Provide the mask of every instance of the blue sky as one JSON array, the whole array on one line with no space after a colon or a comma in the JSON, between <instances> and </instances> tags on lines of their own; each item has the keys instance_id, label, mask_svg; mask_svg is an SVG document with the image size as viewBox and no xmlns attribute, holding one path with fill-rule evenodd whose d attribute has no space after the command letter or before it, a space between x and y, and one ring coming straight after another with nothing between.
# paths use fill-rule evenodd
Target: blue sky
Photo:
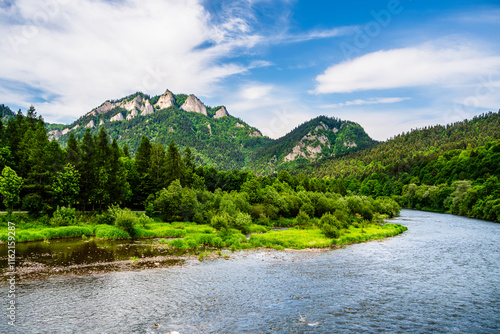
<instances>
[{"instance_id":1,"label":"blue sky","mask_svg":"<svg viewBox=\"0 0 500 334\"><path fill-rule=\"evenodd\" d=\"M435 124L446 124L500 108L500 6L497 1L356 1L246 0L226 1L178 0L164 1L142 0L83 0L76 2L65 0L38 1L32 0L0 0L0 102L24 110L32 103L48 122L70 123L108 99L116 99L140 90L152 96L165 92L167 88L176 93L193 93L209 106L226 105L230 113L259 128L268 136L278 138L304 122L320 114L359 122L374 139L383 140L410 129Z\"/></svg>"}]
</instances>

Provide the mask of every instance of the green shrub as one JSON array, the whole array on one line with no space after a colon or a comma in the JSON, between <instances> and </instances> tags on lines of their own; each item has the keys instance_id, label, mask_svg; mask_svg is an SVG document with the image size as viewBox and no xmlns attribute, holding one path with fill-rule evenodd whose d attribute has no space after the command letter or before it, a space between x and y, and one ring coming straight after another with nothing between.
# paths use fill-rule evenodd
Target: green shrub
<instances>
[{"instance_id":1,"label":"green shrub","mask_svg":"<svg viewBox=\"0 0 500 334\"><path fill-rule=\"evenodd\" d=\"M110 225L114 225L115 221L115 216L110 211L106 211L101 214L95 216L95 220L96 224L103 224Z\"/></svg>"},{"instance_id":2,"label":"green shrub","mask_svg":"<svg viewBox=\"0 0 500 334\"><path fill-rule=\"evenodd\" d=\"M62 206L64 207L57 207L57 209L54 213L52 218L50 220L50 225L53 226L57 227L62 226L74 225L77 223L76 216L76 210L73 208L69 208Z\"/></svg>"},{"instance_id":3,"label":"green shrub","mask_svg":"<svg viewBox=\"0 0 500 334\"><path fill-rule=\"evenodd\" d=\"M333 225L326 224L320 227L322 232L326 237L335 239L339 237L340 235L340 233L338 229Z\"/></svg>"},{"instance_id":4,"label":"green shrub","mask_svg":"<svg viewBox=\"0 0 500 334\"><path fill-rule=\"evenodd\" d=\"M168 242L168 245L177 248L187 248L189 247L187 243L182 239L175 239Z\"/></svg>"},{"instance_id":5,"label":"green shrub","mask_svg":"<svg viewBox=\"0 0 500 334\"><path fill-rule=\"evenodd\" d=\"M248 233L249 232L249 228L252 223L252 220L250 215L246 213L239 212L236 214L236 218L234 223L233 226L244 233Z\"/></svg>"},{"instance_id":6,"label":"green shrub","mask_svg":"<svg viewBox=\"0 0 500 334\"><path fill-rule=\"evenodd\" d=\"M121 211L116 212L115 225L118 228L126 232L131 236L134 237L136 233L134 226L138 221L138 220L137 216L133 213L129 211L125 210L121 210Z\"/></svg>"},{"instance_id":7,"label":"green shrub","mask_svg":"<svg viewBox=\"0 0 500 334\"><path fill-rule=\"evenodd\" d=\"M108 225L99 225L96 229L95 233L97 238L102 239L108 240L125 239L129 239L130 235L126 232L116 227Z\"/></svg>"},{"instance_id":8,"label":"green shrub","mask_svg":"<svg viewBox=\"0 0 500 334\"><path fill-rule=\"evenodd\" d=\"M226 230L231 226L232 220L228 213L224 212L221 213L216 215L212 217L211 222L211 226L220 231L222 231Z\"/></svg>"},{"instance_id":9,"label":"green shrub","mask_svg":"<svg viewBox=\"0 0 500 334\"><path fill-rule=\"evenodd\" d=\"M309 225L310 221L310 218L308 214L304 211L300 210L299 214L297 216L294 221L294 225L300 228L304 228Z\"/></svg>"}]
</instances>

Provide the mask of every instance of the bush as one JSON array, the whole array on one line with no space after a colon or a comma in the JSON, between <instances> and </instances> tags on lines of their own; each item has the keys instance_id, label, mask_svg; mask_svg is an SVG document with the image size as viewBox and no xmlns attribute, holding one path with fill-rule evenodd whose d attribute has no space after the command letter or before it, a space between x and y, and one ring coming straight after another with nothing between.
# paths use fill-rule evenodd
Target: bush
<instances>
[{"instance_id":1,"label":"bush","mask_svg":"<svg viewBox=\"0 0 500 334\"><path fill-rule=\"evenodd\" d=\"M168 245L176 248L188 248L188 244L182 239L175 239L169 242L168 241Z\"/></svg>"},{"instance_id":2,"label":"bush","mask_svg":"<svg viewBox=\"0 0 500 334\"><path fill-rule=\"evenodd\" d=\"M95 216L95 222L98 224L114 225L115 221L115 216L108 211L106 211L101 214Z\"/></svg>"},{"instance_id":3,"label":"bush","mask_svg":"<svg viewBox=\"0 0 500 334\"><path fill-rule=\"evenodd\" d=\"M224 231L228 229L231 224L232 220L228 213L224 212L221 213L216 215L212 217L211 222L211 226L220 231Z\"/></svg>"},{"instance_id":4,"label":"bush","mask_svg":"<svg viewBox=\"0 0 500 334\"><path fill-rule=\"evenodd\" d=\"M236 214L236 218L234 223L233 226L244 233L248 233L249 232L249 228L252 223L252 220L250 215L246 213L239 212Z\"/></svg>"},{"instance_id":5,"label":"bush","mask_svg":"<svg viewBox=\"0 0 500 334\"><path fill-rule=\"evenodd\" d=\"M310 219L309 215L305 212L301 210L300 210L298 215L297 216L294 221L294 225L300 228L305 228L310 223Z\"/></svg>"},{"instance_id":6,"label":"bush","mask_svg":"<svg viewBox=\"0 0 500 334\"><path fill-rule=\"evenodd\" d=\"M339 237L340 235L338 228L333 225L326 224L322 226L321 227L321 231L326 237L335 239Z\"/></svg>"},{"instance_id":7,"label":"bush","mask_svg":"<svg viewBox=\"0 0 500 334\"><path fill-rule=\"evenodd\" d=\"M132 238L136 234L134 226L138 221L138 220L137 216L133 213L129 211L125 210L122 210L116 213L115 224L116 227L128 233Z\"/></svg>"},{"instance_id":8,"label":"bush","mask_svg":"<svg viewBox=\"0 0 500 334\"><path fill-rule=\"evenodd\" d=\"M126 232L116 227L107 225L101 225L96 228L96 229L95 233L97 238L102 239L108 240L125 239L129 239L130 235Z\"/></svg>"},{"instance_id":9,"label":"bush","mask_svg":"<svg viewBox=\"0 0 500 334\"><path fill-rule=\"evenodd\" d=\"M57 227L62 226L74 225L77 223L76 214L76 210L72 208L68 208L63 206L64 207L57 207L57 209L54 213L52 218L50 220L50 225L53 226Z\"/></svg>"}]
</instances>

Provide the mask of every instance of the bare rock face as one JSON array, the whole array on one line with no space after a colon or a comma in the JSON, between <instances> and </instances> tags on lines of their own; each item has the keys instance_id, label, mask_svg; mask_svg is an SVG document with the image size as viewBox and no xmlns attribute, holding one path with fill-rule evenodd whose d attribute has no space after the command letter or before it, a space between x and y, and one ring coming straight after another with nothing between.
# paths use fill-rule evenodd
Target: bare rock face
<instances>
[{"instance_id":1,"label":"bare rock face","mask_svg":"<svg viewBox=\"0 0 500 334\"><path fill-rule=\"evenodd\" d=\"M110 121L120 121L124 120L124 118L122 114L123 113L119 113L117 114L110 119Z\"/></svg>"},{"instance_id":2,"label":"bare rock face","mask_svg":"<svg viewBox=\"0 0 500 334\"><path fill-rule=\"evenodd\" d=\"M61 133L63 134L61 135L64 135L70 132L70 129L68 128L64 128L66 129L63 129Z\"/></svg>"},{"instance_id":3,"label":"bare rock face","mask_svg":"<svg viewBox=\"0 0 500 334\"><path fill-rule=\"evenodd\" d=\"M128 111L132 111L136 109L136 108L140 110L143 104L143 99L141 95L140 95L129 101L123 102L121 102L119 106L127 110Z\"/></svg>"},{"instance_id":4,"label":"bare rock face","mask_svg":"<svg viewBox=\"0 0 500 334\"><path fill-rule=\"evenodd\" d=\"M352 148L353 147L357 147L357 144L353 141L347 141L342 144L346 147Z\"/></svg>"},{"instance_id":5,"label":"bare rock face","mask_svg":"<svg viewBox=\"0 0 500 334\"><path fill-rule=\"evenodd\" d=\"M258 131L256 130L249 135L251 137L260 137L263 135Z\"/></svg>"},{"instance_id":6,"label":"bare rock face","mask_svg":"<svg viewBox=\"0 0 500 334\"><path fill-rule=\"evenodd\" d=\"M181 107L181 109L185 110L186 111L199 113L204 115L207 116L207 113L206 108L197 97L192 94L189 96Z\"/></svg>"},{"instance_id":7,"label":"bare rock face","mask_svg":"<svg viewBox=\"0 0 500 334\"><path fill-rule=\"evenodd\" d=\"M149 100L145 100L142 110L141 115L144 116L149 114L153 114L154 113L154 109L152 105L151 105Z\"/></svg>"},{"instance_id":8,"label":"bare rock face","mask_svg":"<svg viewBox=\"0 0 500 334\"><path fill-rule=\"evenodd\" d=\"M57 140L62 136L62 132L58 130L53 130L49 132L48 131L48 136L49 140L55 139Z\"/></svg>"},{"instance_id":9,"label":"bare rock face","mask_svg":"<svg viewBox=\"0 0 500 334\"><path fill-rule=\"evenodd\" d=\"M238 121L235 125L237 127L244 128L245 126L244 125L239 123Z\"/></svg>"},{"instance_id":10,"label":"bare rock face","mask_svg":"<svg viewBox=\"0 0 500 334\"><path fill-rule=\"evenodd\" d=\"M218 118L227 117L228 115L226 108L223 106L217 110L216 113L213 118Z\"/></svg>"},{"instance_id":11,"label":"bare rock face","mask_svg":"<svg viewBox=\"0 0 500 334\"><path fill-rule=\"evenodd\" d=\"M78 128L80 126L77 124L72 128L70 129L73 130L74 130Z\"/></svg>"},{"instance_id":12,"label":"bare rock face","mask_svg":"<svg viewBox=\"0 0 500 334\"><path fill-rule=\"evenodd\" d=\"M175 101L175 98L172 92L171 92L167 89L165 92L159 99L155 105L155 107L157 107L160 109L164 109L174 105Z\"/></svg>"},{"instance_id":13,"label":"bare rock face","mask_svg":"<svg viewBox=\"0 0 500 334\"><path fill-rule=\"evenodd\" d=\"M101 118L99 125L100 126L104 124L104 122Z\"/></svg>"},{"instance_id":14,"label":"bare rock face","mask_svg":"<svg viewBox=\"0 0 500 334\"><path fill-rule=\"evenodd\" d=\"M96 111L100 114L104 114L108 112L117 106L115 104L108 101L105 101L100 107L96 108Z\"/></svg>"},{"instance_id":15,"label":"bare rock face","mask_svg":"<svg viewBox=\"0 0 500 334\"><path fill-rule=\"evenodd\" d=\"M96 110L94 110L90 112L85 115L85 117L93 117L97 115Z\"/></svg>"},{"instance_id":16,"label":"bare rock face","mask_svg":"<svg viewBox=\"0 0 500 334\"><path fill-rule=\"evenodd\" d=\"M94 126L94 121L92 120L90 120L85 127L88 128L93 128Z\"/></svg>"},{"instance_id":17,"label":"bare rock face","mask_svg":"<svg viewBox=\"0 0 500 334\"><path fill-rule=\"evenodd\" d=\"M138 113L137 109L132 110L128 115L127 114L126 120L129 120L135 118L138 114Z\"/></svg>"}]
</instances>

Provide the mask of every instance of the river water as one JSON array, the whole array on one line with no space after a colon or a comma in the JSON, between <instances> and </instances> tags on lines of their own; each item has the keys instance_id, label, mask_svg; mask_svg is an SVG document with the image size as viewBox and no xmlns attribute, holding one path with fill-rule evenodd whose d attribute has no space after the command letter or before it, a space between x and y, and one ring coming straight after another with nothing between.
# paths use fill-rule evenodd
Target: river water
<instances>
[{"instance_id":1,"label":"river water","mask_svg":"<svg viewBox=\"0 0 500 334\"><path fill-rule=\"evenodd\" d=\"M408 226L408 231L394 238L348 246L344 248L320 253L302 252L245 252L232 255L230 260L188 261L185 265L134 272L118 272L95 275L50 278L17 284L17 327L7 326L7 290L4 285L0 289L3 310L0 333L164 333L175 330L181 333L358 333L500 333L500 224L449 215L403 210L400 216L392 221Z\"/></svg>"}]
</instances>

